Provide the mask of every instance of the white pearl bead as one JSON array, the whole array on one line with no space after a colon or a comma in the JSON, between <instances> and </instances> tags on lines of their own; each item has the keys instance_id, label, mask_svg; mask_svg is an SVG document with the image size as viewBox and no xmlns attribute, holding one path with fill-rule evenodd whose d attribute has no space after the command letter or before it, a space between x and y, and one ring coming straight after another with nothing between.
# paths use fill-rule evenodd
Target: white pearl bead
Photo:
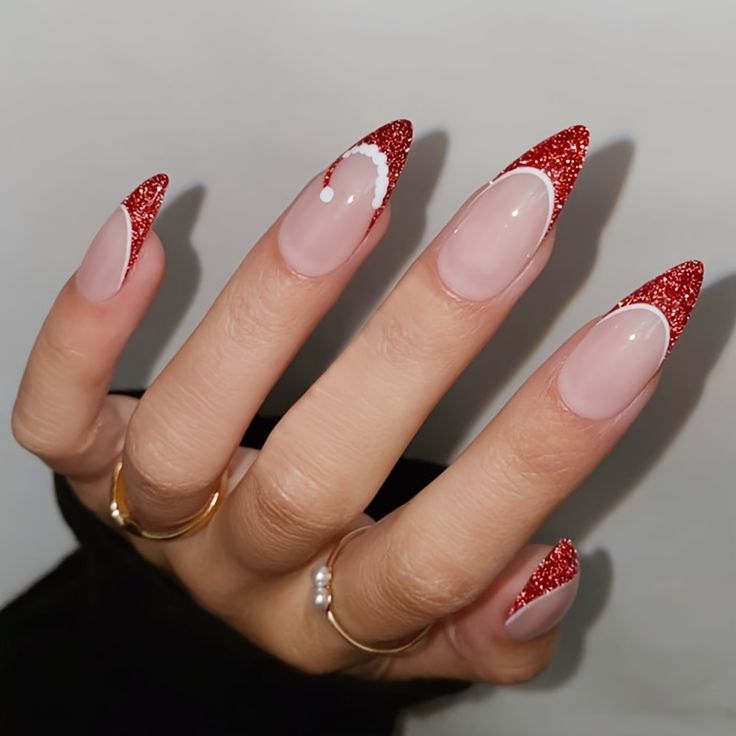
<instances>
[{"instance_id":1,"label":"white pearl bead","mask_svg":"<svg viewBox=\"0 0 736 736\"><path fill-rule=\"evenodd\" d=\"M331 575L330 571L327 566L323 565L314 572L313 577L314 584L320 587L325 587L329 583L331 579Z\"/></svg>"},{"instance_id":2,"label":"white pearl bead","mask_svg":"<svg viewBox=\"0 0 736 736\"><path fill-rule=\"evenodd\" d=\"M318 588L315 592L313 600L315 606L320 609L325 610L328 606L330 602L330 595L328 591L323 588Z\"/></svg>"}]
</instances>

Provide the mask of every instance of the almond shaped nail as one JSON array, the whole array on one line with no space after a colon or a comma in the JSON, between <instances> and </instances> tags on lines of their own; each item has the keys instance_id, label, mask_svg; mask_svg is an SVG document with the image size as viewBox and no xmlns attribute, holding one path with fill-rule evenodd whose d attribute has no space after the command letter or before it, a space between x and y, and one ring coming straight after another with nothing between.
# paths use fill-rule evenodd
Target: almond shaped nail
<instances>
[{"instance_id":1,"label":"almond shaped nail","mask_svg":"<svg viewBox=\"0 0 736 736\"><path fill-rule=\"evenodd\" d=\"M582 168L589 141L588 130L583 126L574 126L551 136L518 158L464 205L440 236L437 260L438 273L445 286L456 296L473 301L481 301L495 297L504 291L527 267L562 208Z\"/></svg>"},{"instance_id":2,"label":"almond shaped nail","mask_svg":"<svg viewBox=\"0 0 736 736\"><path fill-rule=\"evenodd\" d=\"M580 569L579 557L574 543L568 539L561 539L539 564L515 599L506 616L505 627L510 637L519 641L527 640L541 636L559 623L573 602L578 588Z\"/></svg>"},{"instance_id":3,"label":"almond shaped nail","mask_svg":"<svg viewBox=\"0 0 736 736\"><path fill-rule=\"evenodd\" d=\"M99 230L88 249L76 275L76 284L81 295L93 302L102 302L116 294L138 258L143 244L162 204L169 181L167 174L158 174L143 182L125 198Z\"/></svg>"}]
</instances>

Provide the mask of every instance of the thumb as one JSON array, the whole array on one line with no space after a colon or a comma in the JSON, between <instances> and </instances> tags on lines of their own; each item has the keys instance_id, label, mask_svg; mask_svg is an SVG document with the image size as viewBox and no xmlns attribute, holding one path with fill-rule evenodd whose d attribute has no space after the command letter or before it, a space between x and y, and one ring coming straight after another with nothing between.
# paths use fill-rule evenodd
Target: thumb
<instances>
[{"instance_id":1,"label":"thumb","mask_svg":"<svg viewBox=\"0 0 736 736\"><path fill-rule=\"evenodd\" d=\"M555 652L558 638L557 626L574 601L579 583L580 569L577 551L571 540L562 539L555 546L531 545L523 548L485 592L473 603L437 624L424 643L388 663L383 675L391 679L430 678L448 678L503 683L521 682L531 679L547 667Z\"/></svg>"}]
</instances>

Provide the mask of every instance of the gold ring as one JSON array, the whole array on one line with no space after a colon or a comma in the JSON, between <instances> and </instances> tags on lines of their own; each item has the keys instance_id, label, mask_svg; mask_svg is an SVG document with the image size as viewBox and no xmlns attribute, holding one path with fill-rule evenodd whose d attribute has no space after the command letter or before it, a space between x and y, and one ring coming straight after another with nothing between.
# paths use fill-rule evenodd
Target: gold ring
<instances>
[{"instance_id":1,"label":"gold ring","mask_svg":"<svg viewBox=\"0 0 736 736\"><path fill-rule=\"evenodd\" d=\"M223 473L216 488L212 493L204 508L182 521L175 527L160 531L149 531L144 529L133 519L125 495L125 487L122 472L122 460L118 460L112 475L111 489L110 516L115 524L130 534L147 539L160 541L177 539L195 532L202 528L210 519L226 495L228 476L227 472Z\"/></svg>"},{"instance_id":2,"label":"gold ring","mask_svg":"<svg viewBox=\"0 0 736 736\"><path fill-rule=\"evenodd\" d=\"M335 616L334 607L334 565L337 558L348 542L371 527L367 525L356 529L343 536L334 548L324 564L313 574L314 590L314 605L325 612L327 620L343 639L356 648L366 653L387 655L401 653L416 645L426 636L432 627L431 623L407 641L400 643L392 643L385 646L371 646L359 641L349 634Z\"/></svg>"}]
</instances>

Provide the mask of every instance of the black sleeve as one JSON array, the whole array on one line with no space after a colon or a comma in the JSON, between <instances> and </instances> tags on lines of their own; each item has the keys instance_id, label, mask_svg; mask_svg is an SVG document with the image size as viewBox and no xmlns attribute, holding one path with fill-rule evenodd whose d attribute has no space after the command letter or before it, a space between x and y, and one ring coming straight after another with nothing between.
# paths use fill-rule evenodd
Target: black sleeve
<instances>
[{"instance_id":1,"label":"black sleeve","mask_svg":"<svg viewBox=\"0 0 736 736\"><path fill-rule=\"evenodd\" d=\"M249 643L243 637L198 606L187 593L136 554L129 544L80 505L62 477L54 478L61 512L78 539L80 548L60 563L58 567L0 612L0 734L18 734L329 734L393 734L398 711L407 705L462 689L463 684L446 682L377 683L344 676L310 676L290 668ZM403 460L394 469L368 512L378 518L414 495L443 469L431 463ZM244 444L260 447L275 421L258 417L244 438Z\"/></svg>"}]
</instances>

